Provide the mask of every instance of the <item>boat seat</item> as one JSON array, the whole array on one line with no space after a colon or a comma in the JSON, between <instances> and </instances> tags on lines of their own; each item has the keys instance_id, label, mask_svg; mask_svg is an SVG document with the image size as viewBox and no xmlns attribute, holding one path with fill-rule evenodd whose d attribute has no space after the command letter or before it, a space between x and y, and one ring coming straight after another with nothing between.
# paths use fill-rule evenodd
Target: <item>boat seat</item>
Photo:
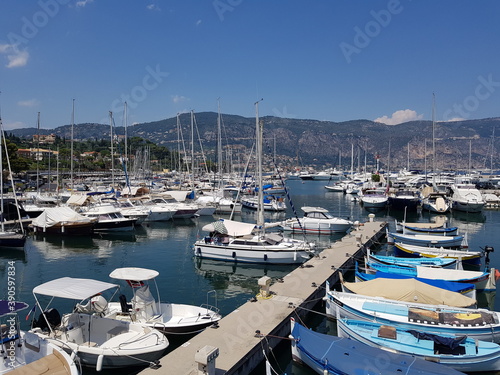
<instances>
[{"instance_id":1,"label":"boat seat","mask_svg":"<svg viewBox=\"0 0 500 375\"><path fill-rule=\"evenodd\" d=\"M378 337L383 338L395 340L397 339L397 333L396 328L392 326L382 325L379 328L378 333Z\"/></svg>"},{"instance_id":2,"label":"boat seat","mask_svg":"<svg viewBox=\"0 0 500 375\"><path fill-rule=\"evenodd\" d=\"M61 354L57 352L55 352L23 366L17 368L9 372L9 374L16 375L64 375L69 374L69 369L66 368L65 363Z\"/></svg>"}]
</instances>

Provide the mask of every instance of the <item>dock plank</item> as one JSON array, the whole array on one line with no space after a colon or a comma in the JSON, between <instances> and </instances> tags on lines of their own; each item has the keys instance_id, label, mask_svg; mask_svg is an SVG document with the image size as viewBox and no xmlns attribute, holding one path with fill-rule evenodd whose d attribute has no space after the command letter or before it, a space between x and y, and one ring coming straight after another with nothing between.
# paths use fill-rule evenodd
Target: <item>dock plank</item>
<instances>
[{"instance_id":1,"label":"dock plank","mask_svg":"<svg viewBox=\"0 0 500 375\"><path fill-rule=\"evenodd\" d=\"M219 355L216 360L216 374L249 374L263 359L262 349L268 350L267 345L263 345L261 336L256 335L257 330L263 335L286 337L290 331L289 318L294 314L304 315L308 309L314 306L325 293L324 287L327 280L333 284L338 282L338 270L353 270L353 259L363 245L368 246L378 243L385 233L386 222L366 222L356 230L347 235L283 278L283 282L276 282L269 288L273 295L271 298L247 302L219 321L219 328L208 328L161 359L161 367L155 370L147 368L140 375L164 374L193 375L198 374L197 365L194 359L197 351L208 345L219 348ZM279 338L266 338L271 346L279 342ZM298 306L303 308L294 309Z\"/></svg>"}]
</instances>

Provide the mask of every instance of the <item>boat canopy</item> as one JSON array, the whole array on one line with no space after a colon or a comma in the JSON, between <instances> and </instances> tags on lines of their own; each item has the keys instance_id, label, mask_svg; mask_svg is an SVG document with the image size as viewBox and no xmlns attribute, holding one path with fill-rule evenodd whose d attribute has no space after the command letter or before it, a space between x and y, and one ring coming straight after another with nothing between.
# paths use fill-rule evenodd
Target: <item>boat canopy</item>
<instances>
[{"instance_id":1,"label":"boat canopy","mask_svg":"<svg viewBox=\"0 0 500 375\"><path fill-rule=\"evenodd\" d=\"M141 281L153 279L159 275L158 271L143 268L131 267L126 267L124 268L118 268L111 272L109 275L111 278L123 280L128 280Z\"/></svg>"},{"instance_id":2,"label":"boat canopy","mask_svg":"<svg viewBox=\"0 0 500 375\"><path fill-rule=\"evenodd\" d=\"M38 286L33 289L33 294L38 294L62 298L78 300L84 300L107 290L120 287L118 285L91 279L74 278L68 277L56 279L45 283Z\"/></svg>"},{"instance_id":3,"label":"boat canopy","mask_svg":"<svg viewBox=\"0 0 500 375\"><path fill-rule=\"evenodd\" d=\"M394 288L395 280L386 278L377 278L372 280L359 282L343 282L344 287L357 294L373 297L381 297L394 300L427 304L434 305L447 305L457 307L469 307L475 305L477 301L459 293L450 291L427 284L412 278L397 280L397 288Z\"/></svg>"},{"instance_id":4,"label":"boat canopy","mask_svg":"<svg viewBox=\"0 0 500 375\"><path fill-rule=\"evenodd\" d=\"M72 194L68 199L66 203L67 205L82 206L90 202L92 202L92 197L88 195L84 194Z\"/></svg>"},{"instance_id":5,"label":"boat canopy","mask_svg":"<svg viewBox=\"0 0 500 375\"><path fill-rule=\"evenodd\" d=\"M230 220L221 219L206 225L201 229L204 231L213 232L217 232L222 234L226 234L237 237L251 234L255 227L255 224L248 223L244 223Z\"/></svg>"},{"instance_id":6,"label":"boat canopy","mask_svg":"<svg viewBox=\"0 0 500 375\"><path fill-rule=\"evenodd\" d=\"M85 216L81 215L72 209L68 207L55 207L53 208L47 208L37 217L32 220L32 225L39 227L51 227L61 222L90 222L94 220Z\"/></svg>"}]
</instances>

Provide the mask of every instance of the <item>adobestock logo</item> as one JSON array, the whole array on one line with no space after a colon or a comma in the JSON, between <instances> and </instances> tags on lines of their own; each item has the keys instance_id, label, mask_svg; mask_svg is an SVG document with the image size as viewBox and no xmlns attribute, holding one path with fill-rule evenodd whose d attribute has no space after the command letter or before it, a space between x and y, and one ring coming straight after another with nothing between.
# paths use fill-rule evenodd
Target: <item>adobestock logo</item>
<instances>
[{"instance_id":1,"label":"adobestock logo","mask_svg":"<svg viewBox=\"0 0 500 375\"><path fill-rule=\"evenodd\" d=\"M122 93L119 98L112 101L111 106L111 110L115 115L124 111L124 102L127 102L127 106L133 109L137 108L138 104L146 100L148 96L148 92L152 91L159 87L166 77L170 76L170 73L161 71L159 63L154 69L150 66L145 67L146 73L141 80L141 84L135 86L127 93ZM110 118L101 119L101 123L106 123Z\"/></svg>"},{"instance_id":2,"label":"adobestock logo","mask_svg":"<svg viewBox=\"0 0 500 375\"><path fill-rule=\"evenodd\" d=\"M387 5L387 9L383 9L378 11L370 10L371 20L367 22L363 28L357 26L353 28L355 32L352 45L343 41L339 46L348 64L351 63L353 54L359 54L364 48L368 47L372 40L380 34L384 28L386 28L391 22L393 15L397 15L403 11L403 8L399 0L390 0Z\"/></svg>"},{"instance_id":3,"label":"adobestock logo","mask_svg":"<svg viewBox=\"0 0 500 375\"><path fill-rule=\"evenodd\" d=\"M69 0L39 0L37 3L40 9L34 13L29 17L23 16L21 19L22 24L20 33L10 32L6 35L10 46L16 53L20 54L24 52L19 49L19 46L28 44L30 40L34 38L38 33L40 29L44 27L49 23L50 19L55 17L59 13L61 4L62 5L68 4Z\"/></svg>"},{"instance_id":4,"label":"adobestock logo","mask_svg":"<svg viewBox=\"0 0 500 375\"><path fill-rule=\"evenodd\" d=\"M489 99L500 85L500 83L493 80L492 74L489 74L487 78L480 76L477 79L479 83L474 90L474 94L468 96L460 103L454 103L451 109L446 110L443 114L443 121L450 121L454 119L465 119L469 118L471 113L475 111L479 108L481 102Z\"/></svg>"},{"instance_id":5,"label":"adobestock logo","mask_svg":"<svg viewBox=\"0 0 500 375\"><path fill-rule=\"evenodd\" d=\"M218 16L220 21L223 22L224 20L224 13L234 11L235 7L239 6L243 1L244 0L214 0L212 4Z\"/></svg>"}]
</instances>

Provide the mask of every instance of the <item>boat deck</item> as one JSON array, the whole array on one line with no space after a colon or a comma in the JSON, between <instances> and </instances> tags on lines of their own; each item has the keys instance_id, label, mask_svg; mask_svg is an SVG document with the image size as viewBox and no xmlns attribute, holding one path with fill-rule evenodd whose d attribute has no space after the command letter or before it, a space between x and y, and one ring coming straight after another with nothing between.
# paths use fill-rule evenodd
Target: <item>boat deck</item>
<instances>
[{"instance_id":1,"label":"boat deck","mask_svg":"<svg viewBox=\"0 0 500 375\"><path fill-rule=\"evenodd\" d=\"M325 294L324 286L327 279L332 285L339 281L339 270L352 270L355 258L361 257L360 244L370 247L384 239L387 222L366 222L334 244L283 278L282 282L275 282L270 288L271 298L258 298L254 301L247 302L219 321L219 328L208 328L161 359L161 368L154 370L148 368L141 372L142 375L164 374L189 375L198 373L198 365L195 361L195 354L207 345L218 348L219 354L215 362L215 374L248 374L263 361L263 349L268 353L269 347L274 347L281 341L280 337L287 337L290 332L290 316L298 314L303 317ZM263 340L262 336L270 335Z\"/></svg>"}]
</instances>

